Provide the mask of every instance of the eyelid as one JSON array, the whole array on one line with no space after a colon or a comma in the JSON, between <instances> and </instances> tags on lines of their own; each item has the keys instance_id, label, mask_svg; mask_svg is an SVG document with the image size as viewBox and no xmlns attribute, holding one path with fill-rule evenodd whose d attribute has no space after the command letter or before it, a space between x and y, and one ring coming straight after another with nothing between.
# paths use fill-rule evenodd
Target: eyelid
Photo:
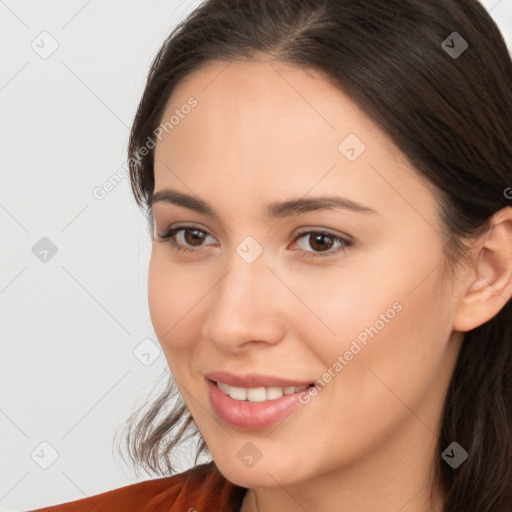
<instances>
[{"instance_id":1,"label":"eyelid","mask_svg":"<svg viewBox=\"0 0 512 512\"><path fill-rule=\"evenodd\" d=\"M344 239L348 242L355 243L355 239L351 236L345 233L334 230L328 228L317 226L309 226L304 228L300 228L299 232L295 235L294 239L305 234L312 233L323 233L333 237L336 237Z\"/></svg>"}]
</instances>

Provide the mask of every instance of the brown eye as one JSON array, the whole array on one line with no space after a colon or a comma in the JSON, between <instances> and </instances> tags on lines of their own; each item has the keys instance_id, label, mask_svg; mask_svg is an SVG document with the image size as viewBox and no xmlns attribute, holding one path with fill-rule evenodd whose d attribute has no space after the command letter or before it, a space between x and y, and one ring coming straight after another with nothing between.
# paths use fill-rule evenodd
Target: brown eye
<instances>
[{"instance_id":1,"label":"brown eye","mask_svg":"<svg viewBox=\"0 0 512 512\"><path fill-rule=\"evenodd\" d=\"M191 228L180 230L184 232L183 238L188 245L195 246L201 246L201 242L205 239L206 233L200 230Z\"/></svg>"},{"instance_id":2,"label":"brown eye","mask_svg":"<svg viewBox=\"0 0 512 512\"><path fill-rule=\"evenodd\" d=\"M352 245L352 241L329 232L319 231L308 231L310 232L301 233L295 240L302 242L302 246L298 245L307 256L318 257L328 256L336 254L340 251L346 250ZM338 244L337 248L331 250L336 243ZM309 251L308 247L314 249Z\"/></svg>"},{"instance_id":3,"label":"brown eye","mask_svg":"<svg viewBox=\"0 0 512 512\"><path fill-rule=\"evenodd\" d=\"M333 237L322 233L315 234L311 233L313 234L309 234L309 243L312 248L316 251L321 251L328 250L334 245Z\"/></svg>"},{"instance_id":4,"label":"brown eye","mask_svg":"<svg viewBox=\"0 0 512 512\"><path fill-rule=\"evenodd\" d=\"M172 247L179 251L190 252L196 252L204 246L203 242L210 234L203 230L192 226L177 226L179 227L170 228L164 233L158 235L161 242L166 242L170 243Z\"/></svg>"}]
</instances>

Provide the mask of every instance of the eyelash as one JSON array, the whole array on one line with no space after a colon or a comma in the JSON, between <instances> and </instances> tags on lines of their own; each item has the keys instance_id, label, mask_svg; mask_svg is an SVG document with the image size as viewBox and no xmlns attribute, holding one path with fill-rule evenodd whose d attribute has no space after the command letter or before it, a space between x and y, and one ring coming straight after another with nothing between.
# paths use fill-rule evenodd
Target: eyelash
<instances>
[{"instance_id":1,"label":"eyelash","mask_svg":"<svg viewBox=\"0 0 512 512\"><path fill-rule=\"evenodd\" d=\"M298 234L294 241L294 242L308 235L322 235L330 237L335 242L340 242L344 244L333 250L331 249L327 251L321 252L301 251L303 252L302 256L312 258L332 256L341 252L346 252L354 243L350 240L326 231L320 230L318 231L306 231ZM169 228L164 234L157 234L160 238L159 242L167 242L177 251L185 253L196 253L202 248L194 249L177 243L173 238L176 233L180 231L198 231L206 235L210 235L207 231L193 226L178 226L173 228Z\"/></svg>"}]
</instances>

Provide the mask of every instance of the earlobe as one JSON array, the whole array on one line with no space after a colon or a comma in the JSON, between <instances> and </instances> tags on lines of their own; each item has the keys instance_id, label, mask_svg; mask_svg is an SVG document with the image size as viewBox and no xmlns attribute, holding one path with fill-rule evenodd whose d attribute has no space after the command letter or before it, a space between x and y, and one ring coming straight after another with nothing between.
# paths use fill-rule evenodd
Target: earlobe
<instances>
[{"instance_id":1,"label":"earlobe","mask_svg":"<svg viewBox=\"0 0 512 512\"><path fill-rule=\"evenodd\" d=\"M510 299L512 295L512 208L507 207L495 214L488 231L481 236L481 241L477 246L479 251L475 261L474 268L468 274L470 281L460 299L453 321L453 329L457 331L466 332L483 324L498 314L503 307Z\"/></svg>"}]
</instances>

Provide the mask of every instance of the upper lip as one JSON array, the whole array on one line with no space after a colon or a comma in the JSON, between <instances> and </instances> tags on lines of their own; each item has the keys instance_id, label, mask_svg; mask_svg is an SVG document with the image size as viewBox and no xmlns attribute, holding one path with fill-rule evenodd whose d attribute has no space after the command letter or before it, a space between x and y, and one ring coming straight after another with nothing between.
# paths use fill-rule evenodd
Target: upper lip
<instances>
[{"instance_id":1,"label":"upper lip","mask_svg":"<svg viewBox=\"0 0 512 512\"><path fill-rule=\"evenodd\" d=\"M275 376L269 376L253 373L243 375L236 375L223 371L213 371L205 374L205 377L212 381L219 382L219 381L233 387L253 388L260 387L278 387L301 386L310 385L311 382L298 381Z\"/></svg>"}]
</instances>

